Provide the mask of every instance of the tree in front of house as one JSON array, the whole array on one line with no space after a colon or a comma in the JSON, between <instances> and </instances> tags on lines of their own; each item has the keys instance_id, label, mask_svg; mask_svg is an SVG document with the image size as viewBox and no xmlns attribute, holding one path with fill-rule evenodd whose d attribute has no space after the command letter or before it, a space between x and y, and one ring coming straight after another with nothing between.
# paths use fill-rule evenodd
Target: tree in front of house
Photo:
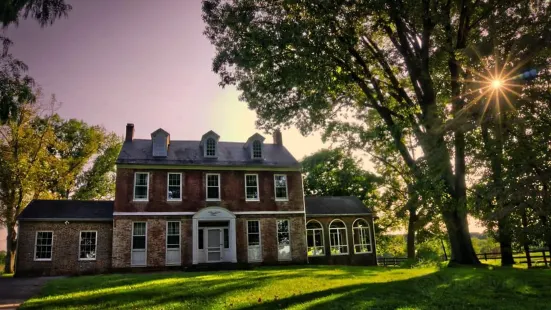
<instances>
[{"instance_id":1,"label":"tree in front of house","mask_svg":"<svg viewBox=\"0 0 551 310\"><path fill-rule=\"evenodd\" d=\"M295 125L304 133L342 123L358 124L362 130L348 138L359 139L376 133L366 120L374 115L380 119L396 153L415 181L428 182L440 190L434 192L432 208L436 208L445 225L451 248L451 262L463 264L478 264L469 233L467 218L467 134L479 119L474 115L490 102L481 100L476 88L485 89L492 83L476 75L485 70L471 70L487 63L494 72L501 72L501 65L514 71L521 68L517 60L529 58L525 53L533 46L547 46L550 35L550 10L535 8L528 2L508 1L491 2L422 0L382 1L377 0L291 1L204 0L203 5L203 18L207 24L205 34L216 48L213 70L220 75L222 86L235 84L242 93L241 97L259 115L258 126L268 129L284 125ZM507 48L515 62L503 63L491 53L483 58L471 57L479 47L498 46ZM406 137L415 142L422 158L416 162L406 144ZM501 33L508 33L497 45L488 32ZM535 40L524 40L538 30Z\"/></svg>"},{"instance_id":2,"label":"tree in front of house","mask_svg":"<svg viewBox=\"0 0 551 310\"><path fill-rule=\"evenodd\" d=\"M13 273L15 252L17 244L16 218L32 199L66 199L73 193L80 193L90 199L95 199L113 195L107 190L113 190L114 184L106 184L106 180L113 180L97 174L112 171L115 165L115 158L112 153L120 148L121 141L100 127L88 125L81 121L73 120L63 120L56 114L41 111L42 105L28 103L20 106L17 115L9 119L0 129L0 223L6 226L8 232L7 251L5 269L7 273ZM84 169L93 156L97 156L92 166L93 173Z\"/></svg>"}]
</instances>

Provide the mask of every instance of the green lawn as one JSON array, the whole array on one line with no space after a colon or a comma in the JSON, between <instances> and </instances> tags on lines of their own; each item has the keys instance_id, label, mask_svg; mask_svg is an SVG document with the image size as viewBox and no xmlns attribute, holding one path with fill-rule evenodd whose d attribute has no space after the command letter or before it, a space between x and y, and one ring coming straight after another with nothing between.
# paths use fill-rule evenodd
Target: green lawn
<instances>
[{"instance_id":1,"label":"green lawn","mask_svg":"<svg viewBox=\"0 0 551 310\"><path fill-rule=\"evenodd\" d=\"M525 270L521 269L492 267L484 268L441 268L431 267L410 269L371 267L310 266L306 267L265 267L247 271L211 272L181 272L146 274L121 274L67 278L50 281L39 296L26 302L21 309L49 309L62 308L85 309L224 309L228 308L243 309L277 309L281 308L300 309L516 309L548 309L551 298L551 270L545 269Z\"/></svg>"}]
</instances>

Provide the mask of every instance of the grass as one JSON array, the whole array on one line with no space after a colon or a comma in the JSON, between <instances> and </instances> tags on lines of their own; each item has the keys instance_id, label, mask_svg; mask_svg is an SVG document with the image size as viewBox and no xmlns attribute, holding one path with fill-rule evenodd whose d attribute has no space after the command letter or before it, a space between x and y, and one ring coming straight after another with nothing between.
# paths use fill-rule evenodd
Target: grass
<instances>
[{"instance_id":1,"label":"grass","mask_svg":"<svg viewBox=\"0 0 551 310\"><path fill-rule=\"evenodd\" d=\"M551 269L532 270L494 267L478 268L443 268L431 267L407 269L398 268L322 266L294 266L290 267L264 267L247 271L207 272L183 272L140 274L120 274L76 277L53 280L44 287L40 295L24 303L21 309L226 309L311 309L516 309L548 309L551 298Z\"/></svg>"}]
</instances>

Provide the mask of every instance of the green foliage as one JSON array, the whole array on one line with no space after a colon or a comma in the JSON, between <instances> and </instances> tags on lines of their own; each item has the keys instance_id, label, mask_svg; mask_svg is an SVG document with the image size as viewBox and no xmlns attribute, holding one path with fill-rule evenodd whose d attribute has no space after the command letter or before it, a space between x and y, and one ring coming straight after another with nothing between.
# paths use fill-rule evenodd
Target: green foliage
<instances>
[{"instance_id":1,"label":"green foliage","mask_svg":"<svg viewBox=\"0 0 551 310\"><path fill-rule=\"evenodd\" d=\"M21 18L27 19L29 16L38 21L42 27L53 23L57 18L66 17L68 12L72 9L71 5L65 3L65 0L5 0L0 6L0 20L4 28L13 23L17 25Z\"/></svg>"},{"instance_id":2,"label":"green foliage","mask_svg":"<svg viewBox=\"0 0 551 310\"><path fill-rule=\"evenodd\" d=\"M376 242L377 252L378 256L391 257L406 257L406 240L404 235L395 235L385 234L377 237Z\"/></svg>"},{"instance_id":3,"label":"green foliage","mask_svg":"<svg viewBox=\"0 0 551 310\"><path fill-rule=\"evenodd\" d=\"M547 309L551 298L551 287L548 270L522 270L511 268L447 268L429 267L408 269L398 268L327 266L292 266L288 267L263 267L246 271L147 273L101 275L63 278L49 281L39 295L25 302L20 309L229 309L391 309L502 309L506 310L527 309Z\"/></svg>"}]
</instances>

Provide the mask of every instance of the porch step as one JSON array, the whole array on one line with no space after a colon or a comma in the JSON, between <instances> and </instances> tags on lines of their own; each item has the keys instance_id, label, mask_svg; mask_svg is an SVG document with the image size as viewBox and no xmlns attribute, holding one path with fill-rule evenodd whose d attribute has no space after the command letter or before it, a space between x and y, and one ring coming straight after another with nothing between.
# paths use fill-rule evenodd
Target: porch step
<instances>
[{"instance_id":1,"label":"porch step","mask_svg":"<svg viewBox=\"0 0 551 310\"><path fill-rule=\"evenodd\" d=\"M194 265L191 266L186 269L186 271L215 271L236 270L243 270L252 269L252 266L250 264L242 263L220 262L222 263L201 263Z\"/></svg>"}]
</instances>

